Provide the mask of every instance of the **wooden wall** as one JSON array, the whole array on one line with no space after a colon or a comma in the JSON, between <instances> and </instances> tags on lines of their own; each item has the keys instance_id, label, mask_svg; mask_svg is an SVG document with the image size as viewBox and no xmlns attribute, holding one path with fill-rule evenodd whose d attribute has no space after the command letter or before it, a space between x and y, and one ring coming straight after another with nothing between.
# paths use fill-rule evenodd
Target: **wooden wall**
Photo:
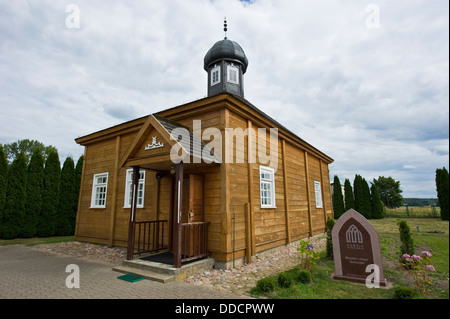
<instances>
[{"instance_id":1,"label":"wooden wall","mask_svg":"<svg viewBox=\"0 0 450 319\"><path fill-rule=\"evenodd\" d=\"M256 163L248 163L249 155L249 137L233 142L234 147L232 164L225 162L225 128L258 129L258 125L263 126L258 118L237 113L224 102L220 107L210 108L204 112L195 112L188 108L181 112L168 111L160 114L187 127L192 130L193 120L202 120L202 130L208 127L216 127L221 131L223 139L222 159L224 163L215 166L211 165L185 170L185 174L203 174L205 183L205 220L211 222L209 230L209 248L213 258L224 261L247 256L313 235L324 232L326 216L332 217L332 210L328 164L303 149L298 143L283 135L279 135L278 144L269 151L269 129L266 133L266 153L277 154L277 165L275 175L275 198L276 208L261 208L260 199L260 190L259 167L266 164L259 161L256 147L250 149L256 156ZM130 208L124 208L126 169L118 167L118 163L131 144L139 128L137 128L85 146L84 170L80 194L76 233L77 239L116 246L126 246L127 242ZM159 190L154 171L146 170L144 208L137 209L137 220L166 219L170 222L171 176L166 176L160 181ZM90 208L92 190L93 174L109 172L106 208ZM314 181L321 182L322 192L323 208L316 208L314 189ZM244 149L242 153L236 154L235 147ZM168 241L169 231L165 231Z\"/></svg>"},{"instance_id":2,"label":"wooden wall","mask_svg":"<svg viewBox=\"0 0 450 319\"><path fill-rule=\"evenodd\" d=\"M244 141L244 154L236 154L235 148L242 146L234 140L233 164L226 166L226 172L228 176L230 186L228 199L230 203L229 210L230 217L226 219L227 238L228 242L226 260L232 260L234 246L234 258L242 257L248 254L253 255L259 252L314 235L324 232L326 216L332 216L330 188L328 165L290 142L285 140L279 136L277 146L269 144L269 129L266 129L266 154L277 154L278 161L275 173L275 200L276 208L261 208L260 199L260 165L269 166L260 161L254 143L251 150L256 156L256 163L248 163L248 137ZM257 136L258 132L257 119L247 119L230 111L228 123L230 128L253 128ZM314 181L321 182L323 204L322 208L316 208L314 188ZM235 163L243 159L245 163ZM246 226L249 219L251 227ZM249 207L248 216L245 207ZM235 225L232 221L235 216Z\"/></svg>"}]
</instances>

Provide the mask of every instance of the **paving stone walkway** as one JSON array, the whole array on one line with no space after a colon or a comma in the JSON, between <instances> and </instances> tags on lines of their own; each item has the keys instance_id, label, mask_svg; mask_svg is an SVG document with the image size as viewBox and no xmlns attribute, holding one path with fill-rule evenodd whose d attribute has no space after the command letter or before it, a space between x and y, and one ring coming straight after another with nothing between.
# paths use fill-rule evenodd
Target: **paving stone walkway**
<instances>
[{"instance_id":1,"label":"paving stone walkway","mask_svg":"<svg viewBox=\"0 0 450 319\"><path fill-rule=\"evenodd\" d=\"M85 258L48 252L41 249L20 245L0 246L0 299L105 299L234 299L239 297L233 294L204 287L192 285L182 281L177 281L166 284L145 280L132 283L117 279L121 274L113 271L110 263L103 262L96 262ZM80 288L67 288L66 283L68 276L73 275L72 271L66 272L66 267L73 264L78 265L80 276Z\"/></svg>"},{"instance_id":2,"label":"paving stone walkway","mask_svg":"<svg viewBox=\"0 0 450 319\"><path fill-rule=\"evenodd\" d=\"M230 293L238 297L242 297L249 296L248 291L255 286L257 281L266 276L272 275L287 269L294 267L299 264L299 254L297 250L299 242L273 250L269 252L258 254L250 264L239 265L232 269L228 270L222 270L216 269L188 277L184 281L190 285L206 287L215 290ZM108 264L112 266L119 265L126 256L126 249L122 247L109 247L105 245L99 245L74 241L65 243L36 245L34 248L52 253L74 256L83 260L88 260ZM310 242L316 251L321 251L325 249L326 239L324 233L310 238Z\"/></svg>"}]
</instances>

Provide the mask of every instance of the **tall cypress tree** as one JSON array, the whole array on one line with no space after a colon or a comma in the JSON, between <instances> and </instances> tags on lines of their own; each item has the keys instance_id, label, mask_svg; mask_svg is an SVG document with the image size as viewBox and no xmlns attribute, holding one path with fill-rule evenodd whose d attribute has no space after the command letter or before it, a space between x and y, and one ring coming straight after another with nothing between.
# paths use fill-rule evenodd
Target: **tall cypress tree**
<instances>
[{"instance_id":1,"label":"tall cypress tree","mask_svg":"<svg viewBox=\"0 0 450 319\"><path fill-rule=\"evenodd\" d=\"M383 205L376 185L372 183L371 188L371 196L372 214L372 218L376 219L380 219L384 218L384 214Z\"/></svg>"},{"instance_id":2,"label":"tall cypress tree","mask_svg":"<svg viewBox=\"0 0 450 319\"><path fill-rule=\"evenodd\" d=\"M81 155L78 160L75 169L75 197L74 212L75 216L76 216L78 209L78 203L79 195L81 180L83 164L84 157L85 156Z\"/></svg>"},{"instance_id":3,"label":"tall cypress tree","mask_svg":"<svg viewBox=\"0 0 450 319\"><path fill-rule=\"evenodd\" d=\"M42 208L42 197L44 178L44 160L41 151L37 150L33 153L29 164L26 187L26 196L25 213L24 224L21 233L21 237L31 237L37 234L38 219Z\"/></svg>"},{"instance_id":4,"label":"tall cypress tree","mask_svg":"<svg viewBox=\"0 0 450 319\"><path fill-rule=\"evenodd\" d=\"M355 175L354 183L353 184L353 188L355 204L355 210L362 214L364 213L362 211L364 204L363 205L364 198L362 186L362 177L359 175Z\"/></svg>"},{"instance_id":5,"label":"tall cypress tree","mask_svg":"<svg viewBox=\"0 0 450 319\"><path fill-rule=\"evenodd\" d=\"M344 187L345 203L345 211L347 211L350 209L355 209L355 205L353 191L351 183L349 179L345 179Z\"/></svg>"},{"instance_id":6,"label":"tall cypress tree","mask_svg":"<svg viewBox=\"0 0 450 319\"><path fill-rule=\"evenodd\" d=\"M61 168L58 153L55 150L48 155L45 165L44 174L43 203L41 213L39 217L37 236L44 237L52 236L55 234L56 226L56 216L59 203L60 181Z\"/></svg>"},{"instance_id":7,"label":"tall cypress tree","mask_svg":"<svg viewBox=\"0 0 450 319\"><path fill-rule=\"evenodd\" d=\"M1 232L4 239L12 239L18 236L23 226L25 210L26 180L27 169L26 160L24 154L21 152L13 162L8 172L7 178L6 201Z\"/></svg>"},{"instance_id":8,"label":"tall cypress tree","mask_svg":"<svg viewBox=\"0 0 450 319\"><path fill-rule=\"evenodd\" d=\"M6 153L4 152L3 147L4 146L0 145L0 231L1 229L3 215L6 202L6 196L7 176L8 166L6 157Z\"/></svg>"},{"instance_id":9,"label":"tall cypress tree","mask_svg":"<svg viewBox=\"0 0 450 319\"><path fill-rule=\"evenodd\" d=\"M342 189L339 178L335 174L334 178L333 187L333 203L334 215L334 219L338 219L345 211L343 197L342 193Z\"/></svg>"},{"instance_id":10,"label":"tall cypress tree","mask_svg":"<svg viewBox=\"0 0 450 319\"><path fill-rule=\"evenodd\" d=\"M61 181L58 212L57 214L57 218L56 235L66 236L67 235L72 235L74 231L75 221L74 214L75 182L76 184L75 175L74 162L71 157L67 157L63 165L61 172Z\"/></svg>"},{"instance_id":11,"label":"tall cypress tree","mask_svg":"<svg viewBox=\"0 0 450 319\"><path fill-rule=\"evenodd\" d=\"M441 220L449 220L449 174L446 168L444 167L441 169L436 169L436 186L438 201L440 207L441 213Z\"/></svg>"},{"instance_id":12,"label":"tall cypress tree","mask_svg":"<svg viewBox=\"0 0 450 319\"><path fill-rule=\"evenodd\" d=\"M362 200L363 205L361 209L363 211L361 212L367 219L372 218L372 213L371 196L370 189L367 182L363 177L361 182L362 186L363 196L363 202Z\"/></svg>"}]
</instances>

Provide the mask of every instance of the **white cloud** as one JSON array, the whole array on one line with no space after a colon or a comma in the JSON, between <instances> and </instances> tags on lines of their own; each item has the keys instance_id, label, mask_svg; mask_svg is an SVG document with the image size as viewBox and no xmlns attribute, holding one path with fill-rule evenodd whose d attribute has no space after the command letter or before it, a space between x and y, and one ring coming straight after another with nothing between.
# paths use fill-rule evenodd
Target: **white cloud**
<instances>
[{"instance_id":1,"label":"white cloud","mask_svg":"<svg viewBox=\"0 0 450 319\"><path fill-rule=\"evenodd\" d=\"M50 1L0 0L0 144L26 138L35 139L57 147L62 157L70 154L77 158L82 152L74 138L135 118L206 96L206 74L203 68L203 58L209 48L223 37L222 22L224 15L228 20L228 37L240 43L250 60L245 79L246 99L307 141L335 159L330 172L344 179L359 174L369 180L380 175L391 175L402 184L405 196L435 197L434 172L436 168L449 165L449 82L448 1L320 1L257 0L248 2L221 0L184 0L132 2ZM65 24L67 15L66 6L71 3L78 5L80 12L80 29L68 29ZM378 6L380 14L380 28L368 28L366 7L371 4Z\"/></svg>"}]
</instances>

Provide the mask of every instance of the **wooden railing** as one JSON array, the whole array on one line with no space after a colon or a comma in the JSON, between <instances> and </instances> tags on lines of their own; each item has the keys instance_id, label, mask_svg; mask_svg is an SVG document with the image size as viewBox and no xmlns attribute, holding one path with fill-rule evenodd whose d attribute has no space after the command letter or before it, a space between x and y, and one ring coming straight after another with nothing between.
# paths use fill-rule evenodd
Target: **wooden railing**
<instances>
[{"instance_id":1,"label":"wooden railing","mask_svg":"<svg viewBox=\"0 0 450 319\"><path fill-rule=\"evenodd\" d=\"M152 221L145 221L135 222L135 226L136 244L134 254L140 254L145 253L156 252L160 250L167 249L167 245L164 245L164 229L167 223L167 220L156 220Z\"/></svg>"},{"instance_id":2,"label":"wooden railing","mask_svg":"<svg viewBox=\"0 0 450 319\"><path fill-rule=\"evenodd\" d=\"M192 223L183 223L181 231L181 262L184 262L208 256L209 255L208 248L208 229L210 222L196 222Z\"/></svg>"}]
</instances>

